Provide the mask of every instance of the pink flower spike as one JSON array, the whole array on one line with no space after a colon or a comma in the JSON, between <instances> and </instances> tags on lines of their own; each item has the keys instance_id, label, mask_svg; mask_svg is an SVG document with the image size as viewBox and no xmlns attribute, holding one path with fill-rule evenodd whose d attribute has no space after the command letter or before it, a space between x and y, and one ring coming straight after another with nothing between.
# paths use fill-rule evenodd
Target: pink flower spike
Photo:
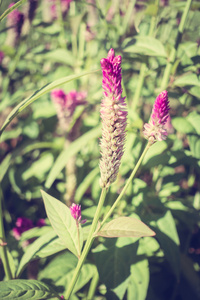
<instances>
[{"instance_id":1,"label":"pink flower spike","mask_svg":"<svg viewBox=\"0 0 200 300\"><path fill-rule=\"evenodd\" d=\"M81 205L80 205L73 203L70 208L71 214L74 219L78 221L78 223L83 224L88 220L84 219L86 220L81 220Z\"/></svg>"},{"instance_id":2,"label":"pink flower spike","mask_svg":"<svg viewBox=\"0 0 200 300\"><path fill-rule=\"evenodd\" d=\"M103 92L104 97L102 100L100 114L101 112L102 124L102 138L100 142L101 152L102 157L100 161L100 165L101 177L100 184L102 188L108 188L110 184L116 180L120 164L121 158L124 152L124 146L126 135L127 113L126 108L125 97L122 97L121 74L121 56L115 56L115 53L113 49L110 49L106 58L101 59L101 65L103 76L102 82Z\"/></svg>"},{"instance_id":3,"label":"pink flower spike","mask_svg":"<svg viewBox=\"0 0 200 300\"><path fill-rule=\"evenodd\" d=\"M145 138L149 140L152 144L156 142L156 141L160 141L165 140L168 134L168 132L166 126L167 121L169 117L169 112L170 108L169 104L168 95L167 91L164 91L157 97L153 107L151 117L149 123L145 123L144 125L144 129L143 133Z\"/></svg>"}]
</instances>

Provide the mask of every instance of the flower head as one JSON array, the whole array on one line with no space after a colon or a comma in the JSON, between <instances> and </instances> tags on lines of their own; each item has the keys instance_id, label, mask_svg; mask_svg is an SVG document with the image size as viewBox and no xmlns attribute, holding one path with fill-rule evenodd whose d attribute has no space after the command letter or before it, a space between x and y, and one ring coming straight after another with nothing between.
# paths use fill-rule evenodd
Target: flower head
<instances>
[{"instance_id":1,"label":"flower head","mask_svg":"<svg viewBox=\"0 0 200 300\"><path fill-rule=\"evenodd\" d=\"M106 58L101 59L101 66L103 75L102 86L104 91L103 93L104 97L102 100L100 114L101 112L102 124L102 138L100 142L101 152L102 157L100 161L101 181L100 180L101 187L105 187L108 188L111 183L115 181L118 173L121 158L124 152L124 145L125 141L126 133L125 129L127 124L127 114L126 107L125 98L122 97L121 76L121 56L115 56L115 53L113 49L110 49Z\"/></svg>"},{"instance_id":2,"label":"flower head","mask_svg":"<svg viewBox=\"0 0 200 300\"><path fill-rule=\"evenodd\" d=\"M81 213L81 205L80 205L73 203L70 208L71 214L74 219L78 221L78 223L84 224L87 220L86 219L82 220L80 219L82 218Z\"/></svg>"},{"instance_id":3,"label":"flower head","mask_svg":"<svg viewBox=\"0 0 200 300\"><path fill-rule=\"evenodd\" d=\"M166 126L167 121L169 117L169 112L170 108L169 104L168 95L167 91L164 91L160 94L159 94L155 101L151 116L149 123L145 123L144 125L144 129L143 133L145 138L149 140L152 144L156 142L156 141L160 141L165 140L168 134Z\"/></svg>"}]
</instances>

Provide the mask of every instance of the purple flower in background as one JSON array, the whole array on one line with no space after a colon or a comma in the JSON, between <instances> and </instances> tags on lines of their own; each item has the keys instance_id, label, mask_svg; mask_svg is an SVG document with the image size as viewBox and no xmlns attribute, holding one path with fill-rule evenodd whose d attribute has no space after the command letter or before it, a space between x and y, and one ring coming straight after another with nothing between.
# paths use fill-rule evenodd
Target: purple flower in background
<instances>
[{"instance_id":1,"label":"purple flower in background","mask_svg":"<svg viewBox=\"0 0 200 300\"><path fill-rule=\"evenodd\" d=\"M126 136L127 114L126 108L125 97L122 97L121 77L121 56L115 56L115 52L111 48L106 59L101 59L101 66L103 75L102 86L104 91L103 94L104 96L102 100L100 114L101 112L102 124L102 138L100 142L101 152L102 157L100 161L100 165L101 177L100 184L102 188L108 188L111 183L115 181L117 176L120 164L121 158L124 152L124 145Z\"/></svg>"},{"instance_id":2,"label":"purple flower in background","mask_svg":"<svg viewBox=\"0 0 200 300\"><path fill-rule=\"evenodd\" d=\"M156 142L156 141L160 141L165 140L168 134L168 132L166 126L167 121L169 117L169 112L170 108L169 104L168 95L167 91L164 91L156 98L149 123L145 123L144 125L144 129L143 133L145 138L149 140L152 144Z\"/></svg>"},{"instance_id":3,"label":"purple flower in background","mask_svg":"<svg viewBox=\"0 0 200 300\"><path fill-rule=\"evenodd\" d=\"M22 28L24 21L24 14L19 11L18 9L14 9L11 13L8 14L7 20L8 34L7 38L6 43L7 44L14 47L21 34ZM16 3L12 3L9 5L9 9L11 7Z\"/></svg>"},{"instance_id":4,"label":"purple flower in background","mask_svg":"<svg viewBox=\"0 0 200 300\"><path fill-rule=\"evenodd\" d=\"M87 93L85 92L78 92L74 90L73 90L67 94L62 90L60 89L56 89L51 92L51 98L55 105L57 113L61 128L64 130L66 130L70 123L72 119L73 114L77 106L81 105L85 105L87 103L86 99Z\"/></svg>"},{"instance_id":5,"label":"purple flower in background","mask_svg":"<svg viewBox=\"0 0 200 300\"><path fill-rule=\"evenodd\" d=\"M1 50L0 53L0 63L1 65L4 57L4 54Z\"/></svg>"},{"instance_id":6,"label":"purple flower in background","mask_svg":"<svg viewBox=\"0 0 200 300\"><path fill-rule=\"evenodd\" d=\"M23 232L24 232L32 228L37 227L41 227L46 225L45 220L43 219L39 219L36 224L36 226L34 226L33 222L29 219L25 217L18 217L16 223L15 222L16 227L13 228L12 233L13 231L13 236L18 240L19 240Z\"/></svg>"},{"instance_id":7,"label":"purple flower in background","mask_svg":"<svg viewBox=\"0 0 200 300\"><path fill-rule=\"evenodd\" d=\"M71 214L74 219L78 221L78 223L84 224L87 220L86 219L82 220L80 219L82 218L81 215L81 205L80 205L73 203L70 207Z\"/></svg>"},{"instance_id":8,"label":"purple flower in background","mask_svg":"<svg viewBox=\"0 0 200 300\"><path fill-rule=\"evenodd\" d=\"M13 230L12 229L13 233L13 236L18 240L19 240L23 232L24 232L34 227L33 224L33 222L29 219L25 217L18 217L16 223L15 222L16 226Z\"/></svg>"},{"instance_id":9,"label":"purple flower in background","mask_svg":"<svg viewBox=\"0 0 200 300\"><path fill-rule=\"evenodd\" d=\"M61 2L61 9L63 17L65 17L70 7L70 2L71 4L72 0L60 0ZM54 0L50 0L51 3L52 1L51 10L51 15L53 19L56 19L57 17L57 12L56 1Z\"/></svg>"}]
</instances>

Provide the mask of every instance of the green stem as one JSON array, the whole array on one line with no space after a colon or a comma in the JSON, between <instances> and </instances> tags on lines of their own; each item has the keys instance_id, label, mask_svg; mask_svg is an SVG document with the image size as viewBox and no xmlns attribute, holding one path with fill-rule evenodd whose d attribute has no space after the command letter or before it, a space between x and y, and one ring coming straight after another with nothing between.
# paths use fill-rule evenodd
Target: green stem
<instances>
[{"instance_id":1,"label":"green stem","mask_svg":"<svg viewBox=\"0 0 200 300\"><path fill-rule=\"evenodd\" d=\"M61 2L60 0L56 0L56 11L58 15L58 20L60 27L61 31L60 29L60 34L59 38L60 46L65 49L66 47L65 35L65 31L63 19L62 13Z\"/></svg>"},{"instance_id":2,"label":"green stem","mask_svg":"<svg viewBox=\"0 0 200 300\"><path fill-rule=\"evenodd\" d=\"M132 104L132 110L135 111L136 109L137 108L141 93L144 82L146 71L147 66L145 62L144 61L141 65L139 76L139 77L136 90L134 96ZM156 25L156 15L154 16L152 16L149 30L148 35L148 36L152 36L154 31L154 29ZM155 0L155 5L158 9L159 1L159 0Z\"/></svg>"},{"instance_id":3,"label":"green stem","mask_svg":"<svg viewBox=\"0 0 200 300\"><path fill-rule=\"evenodd\" d=\"M3 223L3 219L2 202L3 196L1 188L0 189L0 257L1 257L4 269L7 279L7 280L11 280L12 278L12 276L9 264L7 253L7 248L6 244L5 233Z\"/></svg>"},{"instance_id":4,"label":"green stem","mask_svg":"<svg viewBox=\"0 0 200 300\"><path fill-rule=\"evenodd\" d=\"M99 280L99 274L97 269L95 269L95 273L91 281L90 287L88 292L87 299L88 300L93 300L94 298L95 293Z\"/></svg>"},{"instance_id":5,"label":"green stem","mask_svg":"<svg viewBox=\"0 0 200 300\"><path fill-rule=\"evenodd\" d=\"M82 253L79 260L73 275L72 279L65 295L65 299L69 300L71 294L78 278L83 264L91 247L95 237L94 236L94 232L96 231L97 225L101 212L105 199L107 191L105 188L103 189L102 190L101 195L99 201L91 227L87 240Z\"/></svg>"},{"instance_id":6,"label":"green stem","mask_svg":"<svg viewBox=\"0 0 200 300\"><path fill-rule=\"evenodd\" d=\"M186 24L186 20L189 12L192 1L193 0L187 0L187 1L179 26L177 35L175 45L171 50L168 62L164 71L163 77L161 85L161 90L163 90L167 88L169 80L173 65L175 61L177 53L178 47L181 41L183 32Z\"/></svg>"},{"instance_id":7,"label":"green stem","mask_svg":"<svg viewBox=\"0 0 200 300\"><path fill-rule=\"evenodd\" d=\"M122 190L120 194L108 212L101 223L101 225L99 229L97 230L100 230L107 220L111 215L125 193L129 185L132 181L136 173L142 162L145 155L152 144L149 141L145 148L137 163L128 180L126 184Z\"/></svg>"}]
</instances>

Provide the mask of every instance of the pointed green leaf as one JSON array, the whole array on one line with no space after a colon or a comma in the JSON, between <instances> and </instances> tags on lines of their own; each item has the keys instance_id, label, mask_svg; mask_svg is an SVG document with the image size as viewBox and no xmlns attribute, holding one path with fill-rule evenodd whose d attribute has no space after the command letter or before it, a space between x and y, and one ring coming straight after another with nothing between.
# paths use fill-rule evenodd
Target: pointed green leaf
<instances>
[{"instance_id":1,"label":"pointed green leaf","mask_svg":"<svg viewBox=\"0 0 200 300\"><path fill-rule=\"evenodd\" d=\"M2 134L5 129L8 125L14 118L16 116L28 106L40 97L63 84L79 78L83 76L88 75L97 71L89 71L91 72L87 72L77 75L73 75L61 78L52 82L47 84L38 90L33 93L32 95L21 102L14 108L8 116L3 125L0 131L0 135Z\"/></svg>"},{"instance_id":2,"label":"pointed green leaf","mask_svg":"<svg viewBox=\"0 0 200 300\"><path fill-rule=\"evenodd\" d=\"M177 280L179 278L180 274L180 254L179 247L180 243L179 238L176 227L175 221L170 211L169 210L163 215L158 215L158 220L156 221L151 221L151 225L155 227L156 237L162 248L164 252L166 259L168 260L172 270L176 276ZM156 220L156 216L155 214L155 218Z\"/></svg>"},{"instance_id":3,"label":"pointed green leaf","mask_svg":"<svg viewBox=\"0 0 200 300\"><path fill-rule=\"evenodd\" d=\"M0 282L0 299L9 300L13 300L17 299L22 300L27 300L27 299L31 300L46 299L52 297L58 297L58 294L50 287L46 284L37 280L11 280L7 281L4 281Z\"/></svg>"},{"instance_id":4,"label":"pointed green leaf","mask_svg":"<svg viewBox=\"0 0 200 300\"><path fill-rule=\"evenodd\" d=\"M37 258L47 257L58 252L63 250L67 247L63 244L62 244L60 239L57 235L53 229L52 229L37 239L31 244L27 247L26 251L22 257L17 272L17 277L19 277L21 273L26 266L28 262Z\"/></svg>"},{"instance_id":5,"label":"pointed green leaf","mask_svg":"<svg viewBox=\"0 0 200 300\"><path fill-rule=\"evenodd\" d=\"M98 236L109 237L107 238L118 237L135 237L154 236L156 232L153 231L146 225L141 221L140 220L129 217L120 217L111 221L104 226L103 227L97 234Z\"/></svg>"},{"instance_id":6,"label":"pointed green leaf","mask_svg":"<svg viewBox=\"0 0 200 300\"><path fill-rule=\"evenodd\" d=\"M129 283L127 293L127 300L144 300L146 299L149 282L149 266L147 258L142 260L140 260L131 266L131 274L129 277Z\"/></svg>"},{"instance_id":7,"label":"pointed green leaf","mask_svg":"<svg viewBox=\"0 0 200 300\"><path fill-rule=\"evenodd\" d=\"M57 234L61 239L64 244L71 252L77 256L79 255L82 248L83 242L83 234L81 226L79 224L80 251L79 249L78 234L76 222L75 220L71 215L70 209L64 204L60 201L44 192L45 191L41 191L45 206L47 215L52 226Z\"/></svg>"},{"instance_id":8,"label":"pointed green leaf","mask_svg":"<svg viewBox=\"0 0 200 300\"><path fill-rule=\"evenodd\" d=\"M72 143L70 145L68 148L61 152L53 166L47 178L45 185L46 188L50 188L52 184L62 170L66 165L66 164L70 158L70 157L74 155L79 151L92 139L97 138L100 136L101 132L101 126L94 128L87 132Z\"/></svg>"},{"instance_id":9,"label":"pointed green leaf","mask_svg":"<svg viewBox=\"0 0 200 300\"><path fill-rule=\"evenodd\" d=\"M107 289L106 299L112 300L113 299L125 299L124 296L129 284L130 267L135 261L138 247L138 243L135 238L131 238L125 237L126 238L106 239L105 244L100 244L93 250L95 259L101 282L105 284Z\"/></svg>"},{"instance_id":10,"label":"pointed green leaf","mask_svg":"<svg viewBox=\"0 0 200 300\"><path fill-rule=\"evenodd\" d=\"M160 56L165 57L167 56L166 53L165 49L163 45L159 40L149 36L137 36L132 39L133 38L129 38L125 39L124 44L124 52L136 53L141 55L154 56Z\"/></svg>"},{"instance_id":11,"label":"pointed green leaf","mask_svg":"<svg viewBox=\"0 0 200 300\"><path fill-rule=\"evenodd\" d=\"M11 7L6 10L0 17L0 22L9 14L15 9L19 6L27 1L28 0L20 0Z\"/></svg>"}]
</instances>

